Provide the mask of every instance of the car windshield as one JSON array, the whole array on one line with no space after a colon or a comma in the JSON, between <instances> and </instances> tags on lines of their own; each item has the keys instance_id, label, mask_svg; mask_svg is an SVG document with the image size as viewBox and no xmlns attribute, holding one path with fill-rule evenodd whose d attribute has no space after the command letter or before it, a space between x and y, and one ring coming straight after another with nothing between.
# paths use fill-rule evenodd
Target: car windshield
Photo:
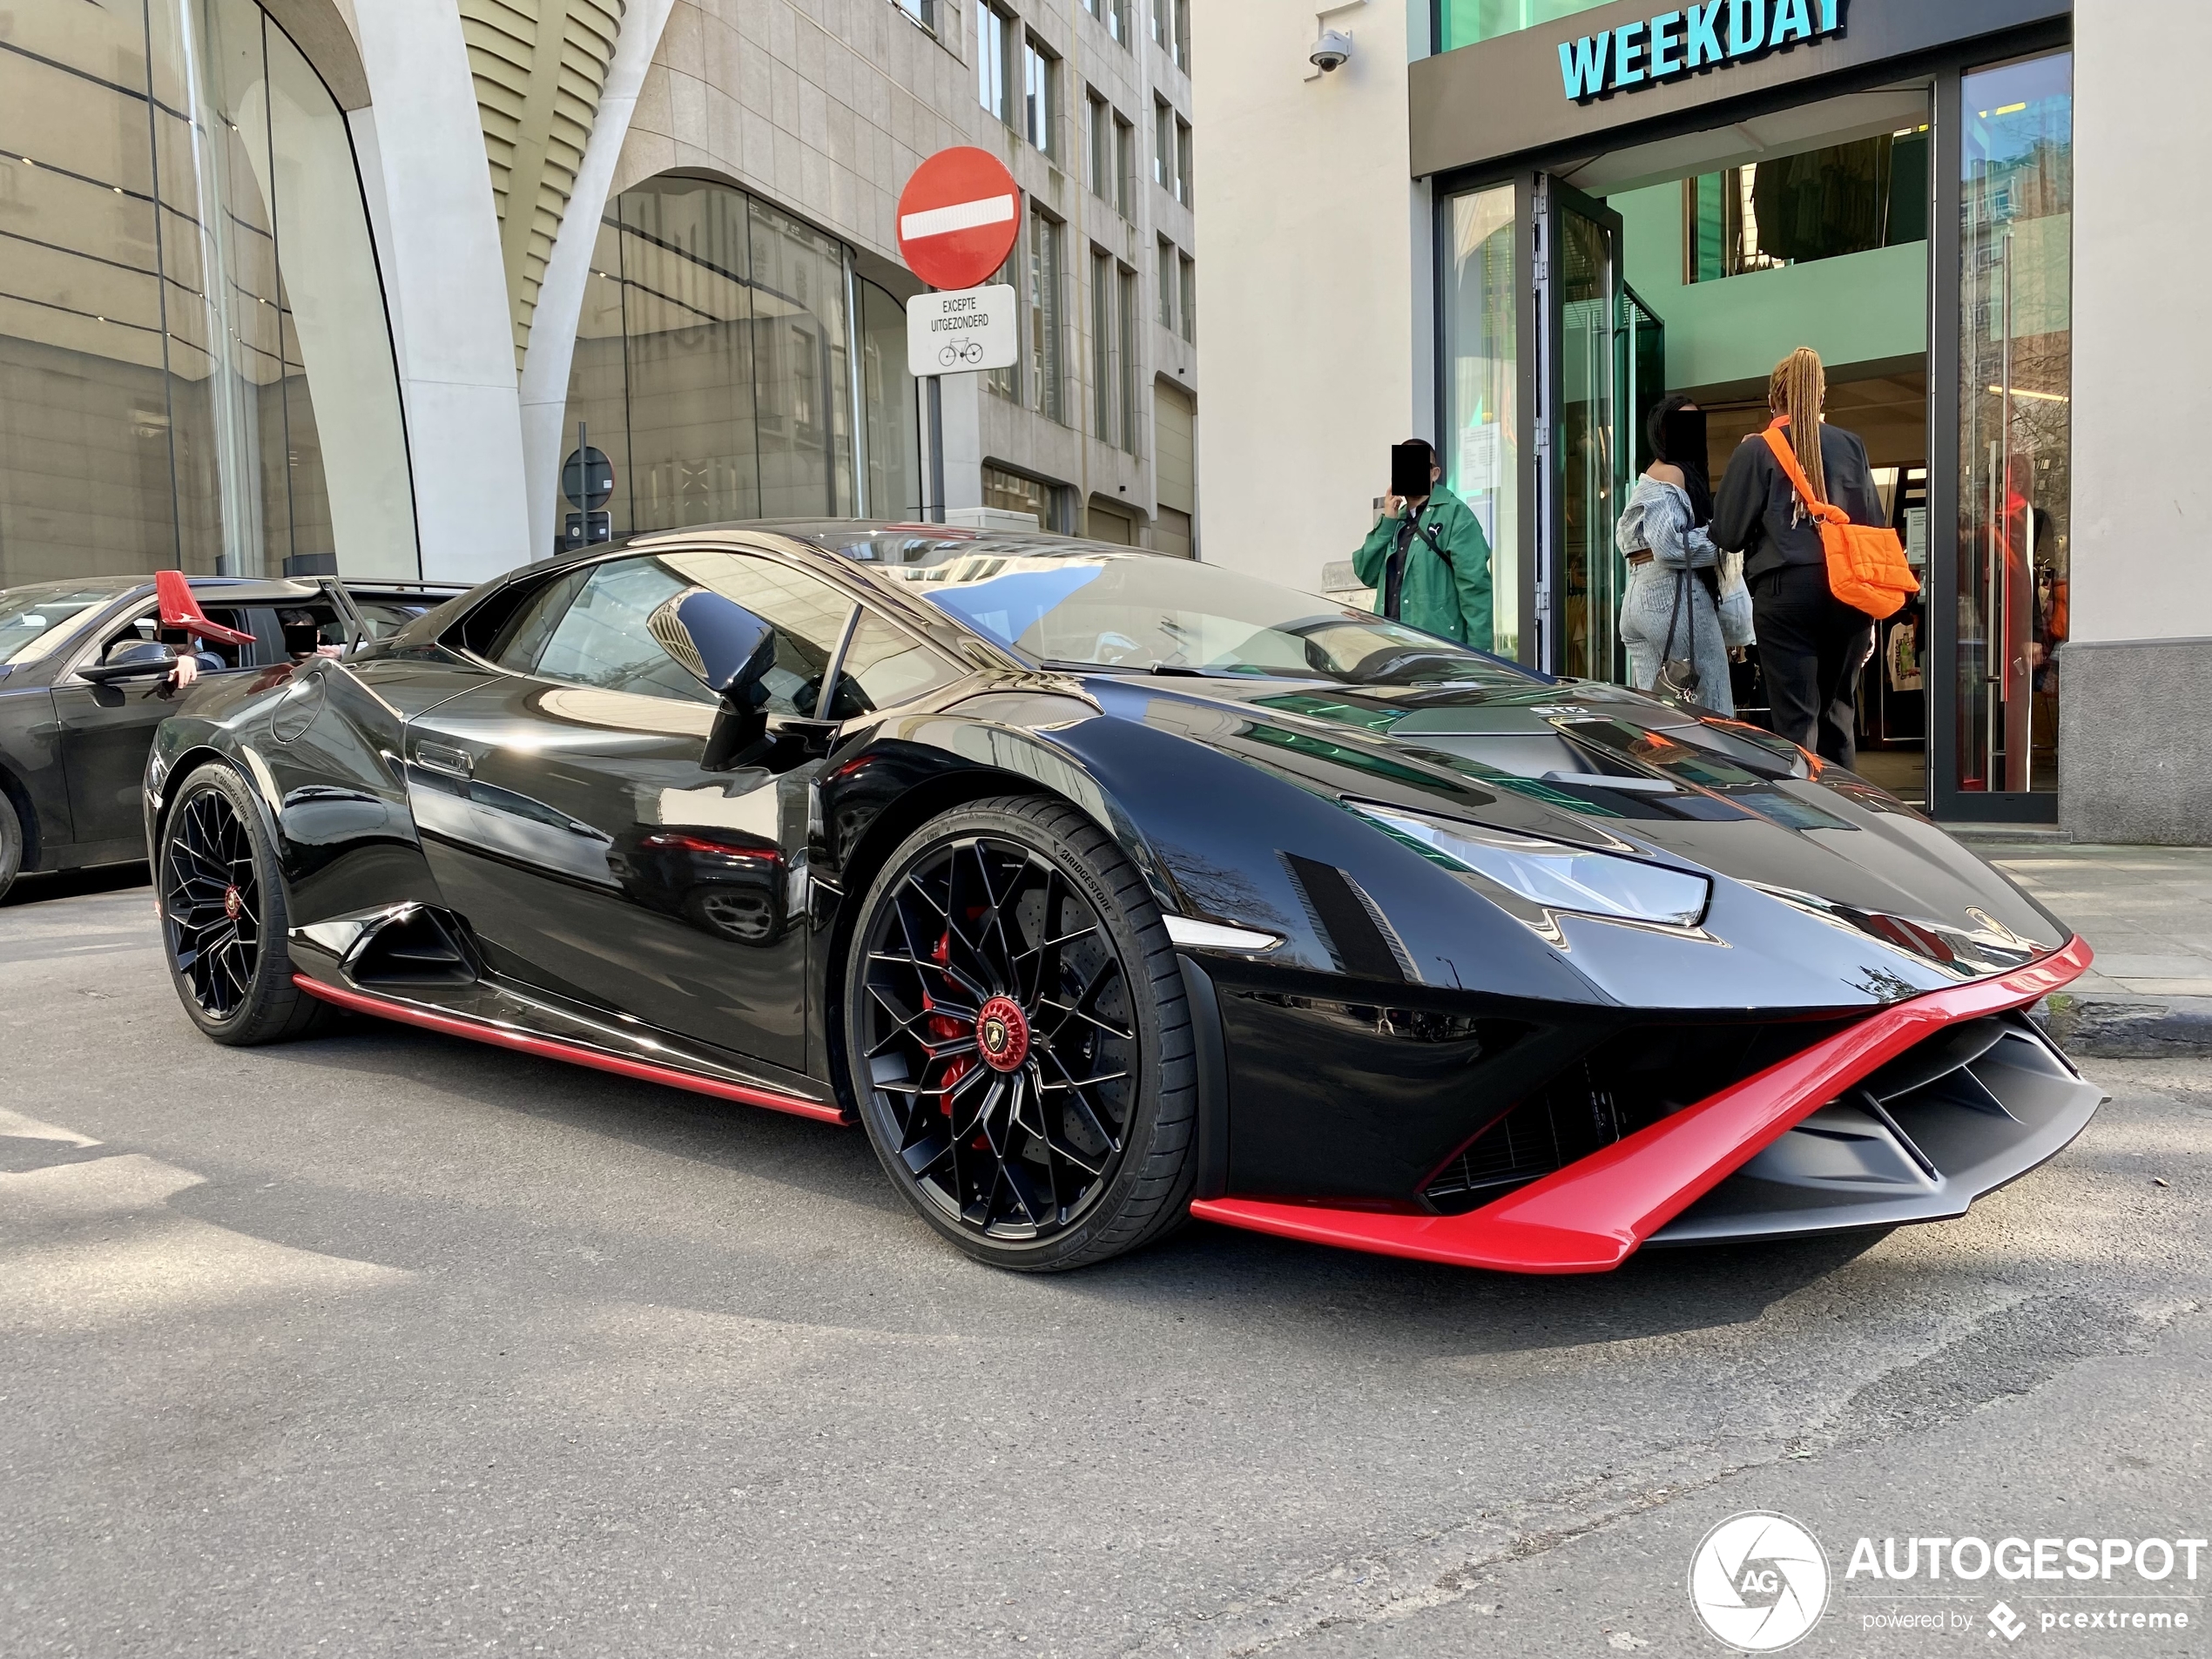
<instances>
[{"instance_id":1,"label":"car windshield","mask_svg":"<svg viewBox=\"0 0 2212 1659\"><path fill-rule=\"evenodd\" d=\"M1019 555L975 547L955 550L937 563L887 567L883 575L911 583L933 604L992 640L1046 664L1118 671L1321 679L1352 685L1476 682L1521 686L1531 678L1513 664L1462 644L1239 573L1167 556L1072 550L1065 555L1028 551Z\"/></svg>"},{"instance_id":2,"label":"car windshield","mask_svg":"<svg viewBox=\"0 0 2212 1659\"><path fill-rule=\"evenodd\" d=\"M123 590L122 584L56 582L0 590L0 665L23 663L40 658L64 641L73 631L73 624L89 613L112 602Z\"/></svg>"}]
</instances>

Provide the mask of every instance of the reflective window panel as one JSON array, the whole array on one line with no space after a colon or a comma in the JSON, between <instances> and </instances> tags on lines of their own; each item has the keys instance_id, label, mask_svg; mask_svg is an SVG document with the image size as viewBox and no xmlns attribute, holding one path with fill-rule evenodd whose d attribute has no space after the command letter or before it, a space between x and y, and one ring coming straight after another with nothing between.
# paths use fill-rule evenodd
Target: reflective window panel
<instances>
[{"instance_id":1,"label":"reflective window panel","mask_svg":"<svg viewBox=\"0 0 2212 1659\"><path fill-rule=\"evenodd\" d=\"M1518 656L1522 603L1518 454L1516 247L1514 186L1506 185L1456 197L1449 204L1447 228L1449 242L1443 311L1447 413L1443 459L1448 487L1465 501L1481 523L1492 550L1494 642L1486 642L1501 656Z\"/></svg>"},{"instance_id":2,"label":"reflective window panel","mask_svg":"<svg viewBox=\"0 0 2212 1659\"><path fill-rule=\"evenodd\" d=\"M1962 144L1960 529L1958 592L1958 781L1961 791L2017 792L2055 791L2060 644L2068 637L2071 448L2072 61L2060 52L1969 74L1963 78Z\"/></svg>"},{"instance_id":3,"label":"reflective window panel","mask_svg":"<svg viewBox=\"0 0 2212 1659\"><path fill-rule=\"evenodd\" d=\"M0 234L9 280L0 286L0 585L57 576L170 568L242 575L341 570L359 576L413 576L419 569L396 374L347 119L304 57L251 0L118 0L105 5L18 8L0 57Z\"/></svg>"}]
</instances>

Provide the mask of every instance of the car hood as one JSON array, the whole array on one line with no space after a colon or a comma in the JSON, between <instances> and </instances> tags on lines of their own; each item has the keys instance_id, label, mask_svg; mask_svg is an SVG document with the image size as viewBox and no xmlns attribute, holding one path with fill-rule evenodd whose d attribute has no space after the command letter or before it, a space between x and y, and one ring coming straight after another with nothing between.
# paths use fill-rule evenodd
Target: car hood
<instances>
[{"instance_id":1,"label":"car hood","mask_svg":"<svg viewBox=\"0 0 2212 1659\"><path fill-rule=\"evenodd\" d=\"M1701 718L1623 688L1577 680L1504 686L1345 687L1306 681L1149 678L1145 682L1098 676L1088 686L1103 705L1341 800L1364 799L1696 868L1730 883L1733 913L1776 906L1882 942L1913 964L1919 984L2004 972L2064 945L2072 931L1962 846L1886 792L1762 731L1717 717Z\"/></svg>"}]
</instances>

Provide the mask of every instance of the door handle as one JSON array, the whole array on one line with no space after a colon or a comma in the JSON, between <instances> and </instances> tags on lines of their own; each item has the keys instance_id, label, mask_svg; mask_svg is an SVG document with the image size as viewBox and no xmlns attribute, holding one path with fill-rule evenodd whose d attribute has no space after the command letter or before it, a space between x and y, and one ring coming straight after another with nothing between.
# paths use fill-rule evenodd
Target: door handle
<instances>
[{"instance_id":1,"label":"door handle","mask_svg":"<svg viewBox=\"0 0 2212 1659\"><path fill-rule=\"evenodd\" d=\"M464 751L441 744L419 741L415 747L415 763L428 770L462 779L469 778L473 772L473 759Z\"/></svg>"}]
</instances>

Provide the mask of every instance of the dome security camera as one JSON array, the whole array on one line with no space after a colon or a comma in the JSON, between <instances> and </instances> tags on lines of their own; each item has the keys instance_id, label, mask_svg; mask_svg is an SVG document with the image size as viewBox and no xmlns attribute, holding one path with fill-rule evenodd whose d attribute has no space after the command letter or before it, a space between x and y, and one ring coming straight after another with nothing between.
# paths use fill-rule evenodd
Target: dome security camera
<instances>
[{"instance_id":1,"label":"dome security camera","mask_svg":"<svg viewBox=\"0 0 2212 1659\"><path fill-rule=\"evenodd\" d=\"M1323 31L1310 54L1309 61L1325 73L1333 72L1347 61L1352 51L1352 39L1350 32L1332 29Z\"/></svg>"}]
</instances>

